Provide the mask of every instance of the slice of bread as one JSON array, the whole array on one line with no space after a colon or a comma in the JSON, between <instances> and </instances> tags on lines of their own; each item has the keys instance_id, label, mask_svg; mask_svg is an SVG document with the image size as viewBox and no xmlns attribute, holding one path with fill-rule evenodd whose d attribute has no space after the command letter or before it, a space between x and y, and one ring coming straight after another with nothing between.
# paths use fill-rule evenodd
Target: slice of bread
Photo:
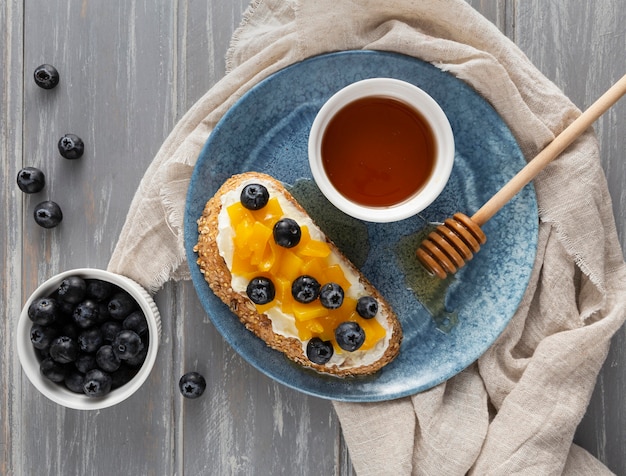
<instances>
[{"instance_id":1,"label":"slice of bread","mask_svg":"<svg viewBox=\"0 0 626 476\"><path fill-rule=\"evenodd\" d=\"M289 358L303 366L337 376L365 375L374 373L393 360L399 352L402 335L400 323L390 306L374 287L325 235L279 181L268 175L255 172L249 172L229 178L207 203L198 222L198 242L194 249L198 255L197 263L211 289L226 304L245 326L272 348L282 352ZM262 211L248 213L240 201L241 191L248 184L262 184L269 192L270 200L276 197L281 217L294 219L302 228L302 242L287 251L277 246L273 236L267 238L267 243L249 238L236 240L238 220L229 210L242 209L248 224L251 216L262 217ZM323 286L332 269L346 289L341 311L326 311L318 298L311 304L296 303L287 294L285 282L292 283L295 275L310 274ZM365 343L355 351L344 350L335 337L334 330L344 316L349 316L345 320L357 322L365 334ZM283 283L276 291L276 297L268 304L255 304L247 294L246 285L256 275L265 276L275 284ZM322 363L314 363L307 355L307 345L315 338L332 348L332 358ZM364 319L355 310L357 299L363 296L371 296L378 302L378 310L374 318ZM240 256L252 254L248 247L253 248L267 258L258 265L247 264L253 258L246 258L243 272ZM267 212L264 223L271 228L280 217ZM327 257L310 258L325 253L329 253ZM324 264L313 267L313 261ZM310 235L309 246L305 244ZM330 316L321 316L325 312ZM233 266L238 266L234 273Z\"/></svg>"}]
</instances>

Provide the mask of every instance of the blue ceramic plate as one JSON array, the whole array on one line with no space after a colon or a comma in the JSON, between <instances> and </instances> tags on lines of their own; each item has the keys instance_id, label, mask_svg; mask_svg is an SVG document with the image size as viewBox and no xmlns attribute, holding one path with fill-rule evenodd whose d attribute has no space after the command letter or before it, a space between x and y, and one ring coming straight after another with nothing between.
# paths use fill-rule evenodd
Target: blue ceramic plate
<instances>
[{"instance_id":1,"label":"blue ceramic plate","mask_svg":"<svg viewBox=\"0 0 626 476\"><path fill-rule=\"evenodd\" d=\"M275 380L307 394L335 400L361 402L389 400L424 391L452 377L477 360L499 336L515 312L527 286L536 251L538 215L533 187L528 186L483 227L489 241L466 267L444 282L425 276L416 263L413 254L430 222L439 222L459 211L471 215L526 163L510 131L492 107L467 84L421 60L393 53L368 51L348 51L314 57L281 70L257 84L225 114L208 139L198 159L190 182L185 213L185 245L195 289L212 322L231 346L252 365ZM292 363L279 352L270 349L245 328L209 288L199 270L193 248L197 240L196 222L205 204L227 178L236 173L252 170L265 172L283 181L318 223L391 303L401 321L404 335L400 355L381 371L369 377L340 379L321 375ZM440 197L422 215L392 224L372 224L349 219L326 203L311 179L307 157L308 132L318 110L333 93L352 82L371 77L391 77L408 81L427 91L447 114L455 136L456 154L451 179Z\"/></svg>"}]
</instances>

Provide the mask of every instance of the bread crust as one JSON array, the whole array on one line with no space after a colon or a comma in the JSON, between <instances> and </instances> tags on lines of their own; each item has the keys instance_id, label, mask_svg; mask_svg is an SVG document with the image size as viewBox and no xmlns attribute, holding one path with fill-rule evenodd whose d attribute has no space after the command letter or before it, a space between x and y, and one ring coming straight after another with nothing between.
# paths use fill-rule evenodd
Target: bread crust
<instances>
[{"instance_id":1,"label":"bread crust","mask_svg":"<svg viewBox=\"0 0 626 476\"><path fill-rule=\"evenodd\" d=\"M198 220L198 242L194 249L198 256L197 263L205 279L216 296L220 298L249 330L264 341L269 347L282 352L290 359L303 366L308 367L323 373L343 377L347 376L366 375L374 373L393 360L399 352L402 335L401 327L396 315L380 293L340 251L330 240L326 239L332 250L342 258L342 265L353 270L359 277L367 293L377 299L381 310L388 322L391 334L388 345L380 359L368 365L349 368L341 368L336 366L315 364L309 360L303 351L302 342L296 338L286 337L273 332L271 320L264 314L259 314L255 306L248 297L233 290L231 286L231 273L219 252L217 240L218 230L218 217L222 207L221 200L222 195L238 188L244 182L250 179L256 180L260 183L270 183L286 197L304 217L309 215L279 181L268 175L255 172L249 172L233 176L224 183L217 192L206 204L202 215Z\"/></svg>"}]
</instances>

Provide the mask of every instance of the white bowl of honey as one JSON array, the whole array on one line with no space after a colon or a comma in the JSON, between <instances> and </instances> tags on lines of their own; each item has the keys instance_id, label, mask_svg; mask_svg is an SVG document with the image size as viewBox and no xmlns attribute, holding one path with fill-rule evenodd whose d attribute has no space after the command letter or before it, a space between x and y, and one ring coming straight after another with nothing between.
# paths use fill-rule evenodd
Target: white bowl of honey
<instances>
[{"instance_id":1,"label":"white bowl of honey","mask_svg":"<svg viewBox=\"0 0 626 476\"><path fill-rule=\"evenodd\" d=\"M450 124L444 112L435 100L423 90L407 82L390 78L371 78L352 83L332 95L319 111L311 127L308 145L309 163L313 177L321 191L332 204L348 215L369 222L392 222L411 217L428 207L441 193L449 179L454 160L454 138Z\"/></svg>"}]
</instances>

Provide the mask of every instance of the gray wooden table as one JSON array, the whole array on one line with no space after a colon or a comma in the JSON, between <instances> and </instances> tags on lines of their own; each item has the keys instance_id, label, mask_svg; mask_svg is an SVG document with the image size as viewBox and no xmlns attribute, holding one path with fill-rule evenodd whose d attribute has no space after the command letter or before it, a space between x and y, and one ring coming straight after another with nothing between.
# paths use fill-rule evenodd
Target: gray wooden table
<instances>
[{"instance_id":1,"label":"gray wooden table","mask_svg":"<svg viewBox=\"0 0 626 476\"><path fill-rule=\"evenodd\" d=\"M163 140L186 110L224 75L224 56L231 35L247 6L247 0L172 1L168 0L1 0L0 5L0 69L1 83L0 156L2 173L0 251L2 272L0 291L0 474L8 475L289 474L353 474L331 403L289 390L256 372L227 346L210 323L189 283L169 284L156 296L164 324L163 342L153 374L138 394L114 408L91 413L63 409L39 395L20 369L14 343L15 323L24 301L40 282L60 271L80 267L106 267L136 187ZM624 0L471 0L471 4L493 22L527 54L533 62L581 108L587 106L626 71L626 7ZM587 412L575 440L619 474L626 475L626 334L623 329L616 336ZM626 120L626 103L622 102L596 124L622 246L626 246ZM52 231L37 227L30 214L36 199L58 200L66 215L62 226ZM46 190L34 197L24 196L14 184L18 169L29 164L46 170L49 181ZM177 389L178 378L187 370L198 370L206 376L210 387L200 400L184 401ZM55 150L56 140L67 131L80 135L88 146L85 158L75 163L60 159ZM51 92L38 89L31 78L35 66L45 62L57 65L63 78L59 87Z\"/></svg>"}]
</instances>

